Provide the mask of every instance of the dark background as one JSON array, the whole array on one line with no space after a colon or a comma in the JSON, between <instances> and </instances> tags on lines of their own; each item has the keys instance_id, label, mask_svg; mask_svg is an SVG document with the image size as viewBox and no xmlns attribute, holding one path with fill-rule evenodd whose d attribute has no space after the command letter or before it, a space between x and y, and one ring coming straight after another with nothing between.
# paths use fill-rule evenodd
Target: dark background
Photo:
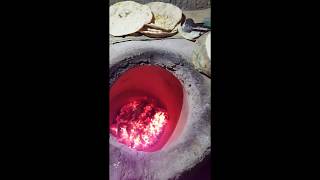
<instances>
[{"instance_id":1,"label":"dark background","mask_svg":"<svg viewBox=\"0 0 320 180\"><path fill-rule=\"evenodd\" d=\"M106 137L107 102L108 48L106 1L83 1L14 1L2 6L7 11L3 11L2 32L2 94L1 132L2 136L2 171L3 179L105 179L108 175L108 155ZM310 113L318 108L312 104L317 102L316 78L317 66L311 64L308 60L317 61L317 56L311 55L311 51L317 49L313 44L318 41L312 32L316 32L314 20L316 10L308 9L302 4L240 1L215 1L215 32L212 37L215 74L213 85L213 104L214 116L212 137L213 141L212 166L211 172L213 179L274 179L278 178L287 179L293 177L304 179L315 178L312 173L317 167L310 164L316 162L317 126L312 123L320 119Z\"/></svg>"}]
</instances>

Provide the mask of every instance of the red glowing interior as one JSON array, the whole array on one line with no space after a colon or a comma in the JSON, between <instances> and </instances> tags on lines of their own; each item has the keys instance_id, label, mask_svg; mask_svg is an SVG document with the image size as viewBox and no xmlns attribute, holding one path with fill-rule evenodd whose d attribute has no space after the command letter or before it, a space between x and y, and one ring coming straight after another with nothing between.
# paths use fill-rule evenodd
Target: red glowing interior
<instances>
[{"instance_id":1,"label":"red glowing interior","mask_svg":"<svg viewBox=\"0 0 320 180\"><path fill-rule=\"evenodd\" d=\"M120 143L124 144L133 149L150 152L159 150L164 146L172 134L179 119L183 101L183 94L182 85L176 77L168 71L158 66L146 65L130 68L118 78L112 86L110 90L110 115L109 119L110 127L110 132L118 141Z\"/></svg>"}]
</instances>

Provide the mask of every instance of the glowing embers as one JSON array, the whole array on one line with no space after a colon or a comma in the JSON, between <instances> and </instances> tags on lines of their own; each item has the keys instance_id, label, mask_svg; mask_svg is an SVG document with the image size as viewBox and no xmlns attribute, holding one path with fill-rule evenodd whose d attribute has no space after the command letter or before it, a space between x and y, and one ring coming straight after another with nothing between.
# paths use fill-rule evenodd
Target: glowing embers
<instances>
[{"instance_id":1,"label":"glowing embers","mask_svg":"<svg viewBox=\"0 0 320 180\"><path fill-rule=\"evenodd\" d=\"M143 96L145 97L138 97L131 100L126 104L122 106L119 112L116 117L113 121L111 125L111 133L117 138L119 142L125 144L129 147L138 150L143 150L151 147L157 143L165 128L168 121L168 114L166 110L162 108L158 102L154 99L149 97Z\"/></svg>"}]
</instances>

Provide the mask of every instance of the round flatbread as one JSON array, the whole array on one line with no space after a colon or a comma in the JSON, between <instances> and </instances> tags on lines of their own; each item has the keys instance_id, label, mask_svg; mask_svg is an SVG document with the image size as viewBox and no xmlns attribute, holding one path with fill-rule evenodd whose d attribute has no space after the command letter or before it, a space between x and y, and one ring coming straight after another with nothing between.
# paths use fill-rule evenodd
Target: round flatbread
<instances>
[{"instance_id":1,"label":"round flatbread","mask_svg":"<svg viewBox=\"0 0 320 180\"><path fill-rule=\"evenodd\" d=\"M119 2L111 6L110 7L110 22L109 26L110 34L114 36L121 36L126 35L137 32L139 30L146 24L151 22L153 16L151 10L149 6L140 4L132 1L122 1L124 2Z\"/></svg>"},{"instance_id":2,"label":"round flatbread","mask_svg":"<svg viewBox=\"0 0 320 180\"><path fill-rule=\"evenodd\" d=\"M154 22L150 23L151 26L155 26L162 29L166 31L171 31L176 27L177 23L181 20L182 16L182 10L176 6L173 5L168 3L158 2L152 2L145 5L149 6L154 16Z\"/></svg>"},{"instance_id":3,"label":"round flatbread","mask_svg":"<svg viewBox=\"0 0 320 180\"><path fill-rule=\"evenodd\" d=\"M158 38L162 38L172 36L176 34L177 34L178 30L177 31L177 27L173 29L173 30L169 32L167 31L163 31L159 29L156 29L144 26L146 27L142 28L139 32L144 35L149 37Z\"/></svg>"},{"instance_id":4,"label":"round flatbread","mask_svg":"<svg viewBox=\"0 0 320 180\"><path fill-rule=\"evenodd\" d=\"M206 38L206 46L207 54L210 60L211 58L211 33L209 32Z\"/></svg>"},{"instance_id":5,"label":"round flatbread","mask_svg":"<svg viewBox=\"0 0 320 180\"><path fill-rule=\"evenodd\" d=\"M205 74L210 77L211 77L211 32L209 32L203 35L196 41L195 46L193 51L193 55L192 62L195 68L199 71Z\"/></svg>"}]
</instances>

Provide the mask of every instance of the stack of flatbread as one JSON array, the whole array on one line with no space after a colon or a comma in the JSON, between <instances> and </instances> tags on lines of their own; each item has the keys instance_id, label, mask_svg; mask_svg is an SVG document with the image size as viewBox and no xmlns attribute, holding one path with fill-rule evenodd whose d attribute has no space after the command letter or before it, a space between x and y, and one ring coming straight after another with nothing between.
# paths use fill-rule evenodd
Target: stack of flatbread
<instances>
[{"instance_id":1,"label":"stack of flatbread","mask_svg":"<svg viewBox=\"0 0 320 180\"><path fill-rule=\"evenodd\" d=\"M195 68L199 71L205 74L210 77L211 77L211 32L209 32L205 34L198 39L197 40L195 44L195 49L194 47L193 53L192 62Z\"/></svg>"},{"instance_id":2,"label":"stack of flatbread","mask_svg":"<svg viewBox=\"0 0 320 180\"><path fill-rule=\"evenodd\" d=\"M182 16L182 10L176 6L168 3L158 2L152 2L144 5L131 1L123 1L110 6L110 34L114 36L122 36L132 34L138 32L146 36L151 37L166 37L174 35L178 32L178 24L181 20Z\"/></svg>"},{"instance_id":3,"label":"stack of flatbread","mask_svg":"<svg viewBox=\"0 0 320 180\"><path fill-rule=\"evenodd\" d=\"M178 24L181 20L182 16L182 10L176 6L173 5L168 3L158 2L152 2L145 5L149 6L153 14L153 20L149 23L145 25L143 29L139 31L141 33L147 36L152 37L164 37L171 36L177 33Z\"/></svg>"}]
</instances>

